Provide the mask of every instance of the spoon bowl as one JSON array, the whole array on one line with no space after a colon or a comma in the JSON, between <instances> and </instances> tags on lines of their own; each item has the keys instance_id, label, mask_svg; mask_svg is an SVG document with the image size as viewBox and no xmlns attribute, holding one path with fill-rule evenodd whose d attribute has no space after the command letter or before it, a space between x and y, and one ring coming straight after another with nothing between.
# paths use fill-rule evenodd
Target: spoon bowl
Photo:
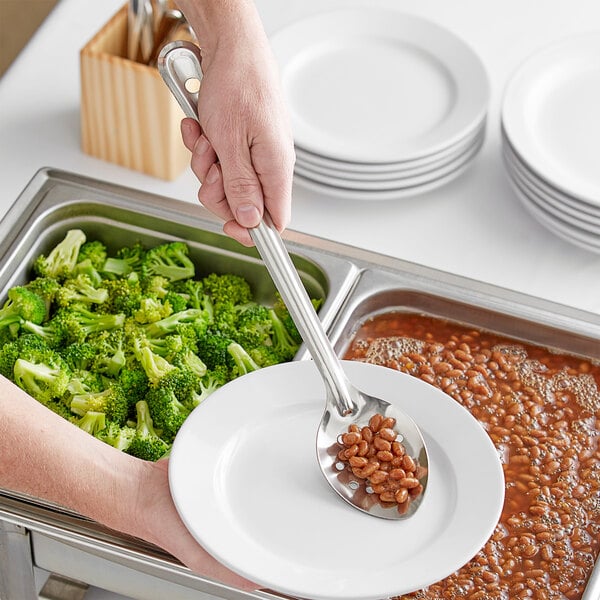
<instances>
[{"instance_id":1,"label":"spoon bowl","mask_svg":"<svg viewBox=\"0 0 600 600\"><path fill-rule=\"evenodd\" d=\"M370 515L390 519L404 519L414 514L421 502L427 486L428 470L428 454L422 434L413 419L393 403L366 394L356 388L347 378L281 238L269 215L265 213L260 224L249 231L258 251L323 379L325 386L325 409L315 437L318 463L325 478L338 495L354 507ZM187 116L198 120L198 86L190 87L190 82L201 82L202 74L199 47L184 41L177 41L162 48L158 61L159 72ZM404 491L397 498L396 493L401 487ZM399 501L403 493L407 500Z\"/></svg>"}]
</instances>

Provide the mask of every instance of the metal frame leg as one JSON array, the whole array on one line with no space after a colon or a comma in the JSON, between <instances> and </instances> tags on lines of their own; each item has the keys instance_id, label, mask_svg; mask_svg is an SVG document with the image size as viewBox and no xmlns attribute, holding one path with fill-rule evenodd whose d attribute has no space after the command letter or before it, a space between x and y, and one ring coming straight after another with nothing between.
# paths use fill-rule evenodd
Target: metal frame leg
<instances>
[{"instance_id":1,"label":"metal frame leg","mask_svg":"<svg viewBox=\"0 0 600 600\"><path fill-rule=\"evenodd\" d=\"M34 576L31 546L29 532L26 528L6 522L0 520L0 600L38 600Z\"/></svg>"},{"instance_id":2,"label":"metal frame leg","mask_svg":"<svg viewBox=\"0 0 600 600\"><path fill-rule=\"evenodd\" d=\"M51 574L40 592L39 597L40 600L84 600L88 588L87 584L55 574Z\"/></svg>"}]
</instances>

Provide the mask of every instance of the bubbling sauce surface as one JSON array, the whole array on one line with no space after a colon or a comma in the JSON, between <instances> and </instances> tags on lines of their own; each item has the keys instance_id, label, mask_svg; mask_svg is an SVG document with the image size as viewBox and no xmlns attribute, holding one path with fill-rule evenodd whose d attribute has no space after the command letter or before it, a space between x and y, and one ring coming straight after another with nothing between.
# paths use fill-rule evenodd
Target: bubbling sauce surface
<instances>
[{"instance_id":1,"label":"bubbling sauce surface","mask_svg":"<svg viewBox=\"0 0 600 600\"><path fill-rule=\"evenodd\" d=\"M543 600L580 600L600 549L600 364L433 317L401 312L389 312L374 316L357 331L344 358L386 366L412 375L440 388L469 410L485 429L496 447L503 465L506 490L503 510L493 535L473 559L449 577L422 590L402 596L402 600L514 600L524 598Z\"/></svg>"}]
</instances>

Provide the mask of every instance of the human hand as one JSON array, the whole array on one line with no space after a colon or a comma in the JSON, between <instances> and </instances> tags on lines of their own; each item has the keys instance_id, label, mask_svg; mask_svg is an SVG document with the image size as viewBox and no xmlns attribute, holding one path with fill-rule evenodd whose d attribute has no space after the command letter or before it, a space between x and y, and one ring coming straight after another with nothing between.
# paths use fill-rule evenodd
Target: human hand
<instances>
[{"instance_id":1,"label":"human hand","mask_svg":"<svg viewBox=\"0 0 600 600\"><path fill-rule=\"evenodd\" d=\"M171 496L168 480L168 459L162 459L155 463L139 461L137 466L141 467L139 483L139 495L136 512L141 520L136 526L133 534L162 548L196 573L246 591L256 590L258 586L231 571L212 557L196 542L179 517Z\"/></svg>"},{"instance_id":2,"label":"human hand","mask_svg":"<svg viewBox=\"0 0 600 600\"><path fill-rule=\"evenodd\" d=\"M234 38L224 34L217 43L202 49L203 77L199 94L199 123L192 119L184 119L181 127L184 144L192 152L191 168L202 184L198 196L203 205L225 221L224 232L248 247L254 244L246 228L258 226L264 210L268 211L276 228L281 232L288 224L290 219L293 167L295 158L291 128L280 88L278 72L265 33L255 18L237 22Z\"/></svg>"}]
</instances>

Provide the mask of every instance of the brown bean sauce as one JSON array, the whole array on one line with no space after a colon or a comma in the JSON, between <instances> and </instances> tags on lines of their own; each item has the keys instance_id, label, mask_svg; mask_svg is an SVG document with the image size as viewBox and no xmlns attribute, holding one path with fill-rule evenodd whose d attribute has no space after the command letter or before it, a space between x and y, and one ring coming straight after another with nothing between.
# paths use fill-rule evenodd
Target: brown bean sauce
<instances>
[{"instance_id":1,"label":"brown bean sauce","mask_svg":"<svg viewBox=\"0 0 600 600\"><path fill-rule=\"evenodd\" d=\"M469 410L485 429L496 446L503 465L506 491L503 512L493 535L473 559L452 575L424 589L401 597L431 600L514 600L522 598L580 600L600 549L600 364L433 317L400 312L388 312L366 321L357 332L344 358L382 365L416 376L440 388Z\"/></svg>"}]
</instances>

